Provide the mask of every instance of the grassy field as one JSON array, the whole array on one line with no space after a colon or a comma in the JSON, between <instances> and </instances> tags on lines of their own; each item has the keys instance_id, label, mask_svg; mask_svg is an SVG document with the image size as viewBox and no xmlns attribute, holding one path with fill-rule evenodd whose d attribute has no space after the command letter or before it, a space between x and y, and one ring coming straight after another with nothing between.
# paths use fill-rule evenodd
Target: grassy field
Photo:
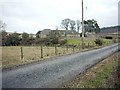
<instances>
[{"instance_id":1,"label":"grassy field","mask_svg":"<svg viewBox=\"0 0 120 90\"><path fill-rule=\"evenodd\" d=\"M21 61L21 48L20 46L2 46L4 47L0 47L2 50L2 52L0 53L2 57L2 60L1 58L0 62L2 62L2 66L1 64L0 67L4 68L9 67L10 67L23 64L32 62L34 61L43 60L47 58L54 57L56 56L55 51L55 47L50 47L50 46L48 47L44 46L43 49L43 58L41 58L41 47L39 46L24 46L22 47L23 49L23 58ZM73 47L69 47L67 51L67 46L57 47L57 56L68 54L70 54L74 52L77 52L83 49L81 47L81 39L68 39L68 44L72 44L79 45L80 43L80 46L79 47L75 47L73 51ZM88 42L92 44L90 45L94 45L91 43L94 43L94 39L86 38L85 39L86 46L87 44L88 46ZM104 39L105 42L109 42L109 41Z\"/></svg>"},{"instance_id":2,"label":"grassy field","mask_svg":"<svg viewBox=\"0 0 120 90\"><path fill-rule=\"evenodd\" d=\"M120 57L119 54L120 52L118 52L108 58L99 63L93 67L91 69L87 70L88 71L84 73L79 75L64 86L66 88L114 88L116 84L117 86L118 84L120 85L117 80L119 79L117 77L118 73L117 71L116 74L117 75L114 75L114 78L111 77L112 74L115 74L114 71L115 71L118 66L118 61L120 61ZM113 79L115 78L116 78L118 79Z\"/></svg>"},{"instance_id":3,"label":"grassy field","mask_svg":"<svg viewBox=\"0 0 120 90\"><path fill-rule=\"evenodd\" d=\"M71 44L78 45L78 44L82 45L82 42L81 38L76 38L78 39L68 39L68 44ZM89 42L92 46L93 42L94 44L95 38L84 38L84 42L87 46ZM102 39L105 45L106 44L111 43L113 41L109 39Z\"/></svg>"},{"instance_id":4,"label":"grassy field","mask_svg":"<svg viewBox=\"0 0 120 90\"><path fill-rule=\"evenodd\" d=\"M21 60L21 50L20 48L22 47L18 46L3 46L5 47L0 47L2 50L1 57L2 55L2 60L1 59L0 61L2 61L2 65L3 66L0 66L4 68L13 66L27 63L39 60L44 60L46 58L48 58L56 56L55 53L55 47L45 47L44 45L43 50L43 59L41 57L41 47L39 46L23 46L23 60ZM67 51L66 47L57 47L57 56L60 56L61 55L73 53L73 49L71 48L67 49L69 50ZM75 52L79 50L77 47L75 50Z\"/></svg>"}]
</instances>

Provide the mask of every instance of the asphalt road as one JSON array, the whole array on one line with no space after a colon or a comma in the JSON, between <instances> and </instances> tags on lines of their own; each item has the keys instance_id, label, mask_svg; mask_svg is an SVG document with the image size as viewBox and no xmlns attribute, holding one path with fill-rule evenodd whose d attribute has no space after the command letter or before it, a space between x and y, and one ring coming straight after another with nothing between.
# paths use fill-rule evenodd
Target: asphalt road
<instances>
[{"instance_id":1,"label":"asphalt road","mask_svg":"<svg viewBox=\"0 0 120 90\"><path fill-rule=\"evenodd\" d=\"M56 58L52 58L52 60L48 60L43 62L34 63L34 64L27 65L14 69L10 70L6 70L2 72L2 87L5 88L54 88L59 86L63 84L68 81L76 75L82 72L88 68L96 63L97 63L104 58L105 58L112 54L118 50L118 44L115 44L110 46L98 49L93 50L80 53L78 53L70 55L60 57Z\"/></svg>"}]
</instances>

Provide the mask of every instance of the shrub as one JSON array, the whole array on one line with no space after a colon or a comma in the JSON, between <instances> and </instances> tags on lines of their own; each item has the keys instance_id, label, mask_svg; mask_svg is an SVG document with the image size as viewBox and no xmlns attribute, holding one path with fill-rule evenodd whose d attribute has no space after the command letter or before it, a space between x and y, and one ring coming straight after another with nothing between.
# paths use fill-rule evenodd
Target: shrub
<instances>
[{"instance_id":1,"label":"shrub","mask_svg":"<svg viewBox=\"0 0 120 90\"><path fill-rule=\"evenodd\" d=\"M113 39L113 37L111 36L106 36L105 39Z\"/></svg>"},{"instance_id":2,"label":"shrub","mask_svg":"<svg viewBox=\"0 0 120 90\"><path fill-rule=\"evenodd\" d=\"M58 43L61 45L63 45L67 43L68 42L67 39L63 39L65 40L62 40Z\"/></svg>"},{"instance_id":3,"label":"shrub","mask_svg":"<svg viewBox=\"0 0 120 90\"><path fill-rule=\"evenodd\" d=\"M100 46L103 45L103 40L101 39L97 39L93 42L95 42L95 44Z\"/></svg>"}]
</instances>

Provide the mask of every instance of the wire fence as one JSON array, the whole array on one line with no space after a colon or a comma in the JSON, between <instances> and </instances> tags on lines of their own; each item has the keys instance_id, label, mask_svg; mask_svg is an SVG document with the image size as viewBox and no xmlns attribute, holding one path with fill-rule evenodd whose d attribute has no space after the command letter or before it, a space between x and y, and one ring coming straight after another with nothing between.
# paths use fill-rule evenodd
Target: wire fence
<instances>
[{"instance_id":1,"label":"wire fence","mask_svg":"<svg viewBox=\"0 0 120 90\"><path fill-rule=\"evenodd\" d=\"M69 54L72 53L80 51L82 48L83 47L79 44L80 45L68 45L60 46L56 45L52 46L41 46L43 45L39 46L3 46L2 49L2 58L3 60L10 59L18 59L23 60L21 59L27 60L31 60L43 58L48 57L59 55ZM84 48L89 48L94 46L89 44L84 46L86 47Z\"/></svg>"},{"instance_id":2,"label":"wire fence","mask_svg":"<svg viewBox=\"0 0 120 90\"><path fill-rule=\"evenodd\" d=\"M65 55L68 54L70 54L81 51L82 50L93 48L98 47L94 44L96 43L87 43L86 45L85 43L84 49L82 49L82 45L81 44L75 45L65 45L61 46L57 45L51 46L41 46L43 45L39 46L3 46L2 49L2 63L3 65L7 65L9 64L11 65L15 63L19 64L29 62L35 61L37 60L41 60L52 57ZM104 45L109 45L109 43L108 43Z\"/></svg>"}]
</instances>

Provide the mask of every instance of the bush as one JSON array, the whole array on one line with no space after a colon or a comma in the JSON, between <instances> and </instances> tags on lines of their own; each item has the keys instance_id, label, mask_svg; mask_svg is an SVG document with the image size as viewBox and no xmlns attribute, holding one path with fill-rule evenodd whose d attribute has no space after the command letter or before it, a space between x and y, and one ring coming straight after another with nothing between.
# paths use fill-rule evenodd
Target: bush
<instances>
[{"instance_id":1,"label":"bush","mask_svg":"<svg viewBox=\"0 0 120 90\"><path fill-rule=\"evenodd\" d=\"M46 40L45 38L36 38L35 40L35 44L38 45L45 44Z\"/></svg>"},{"instance_id":2,"label":"bush","mask_svg":"<svg viewBox=\"0 0 120 90\"><path fill-rule=\"evenodd\" d=\"M103 45L103 40L101 39L97 39L93 42L95 42L95 44L100 46Z\"/></svg>"},{"instance_id":3,"label":"bush","mask_svg":"<svg viewBox=\"0 0 120 90\"><path fill-rule=\"evenodd\" d=\"M63 45L67 43L68 42L67 39L63 39L65 40L62 40L58 43L61 45Z\"/></svg>"},{"instance_id":4,"label":"bush","mask_svg":"<svg viewBox=\"0 0 120 90\"><path fill-rule=\"evenodd\" d=\"M105 39L113 39L113 37L111 36L106 36Z\"/></svg>"}]
</instances>

